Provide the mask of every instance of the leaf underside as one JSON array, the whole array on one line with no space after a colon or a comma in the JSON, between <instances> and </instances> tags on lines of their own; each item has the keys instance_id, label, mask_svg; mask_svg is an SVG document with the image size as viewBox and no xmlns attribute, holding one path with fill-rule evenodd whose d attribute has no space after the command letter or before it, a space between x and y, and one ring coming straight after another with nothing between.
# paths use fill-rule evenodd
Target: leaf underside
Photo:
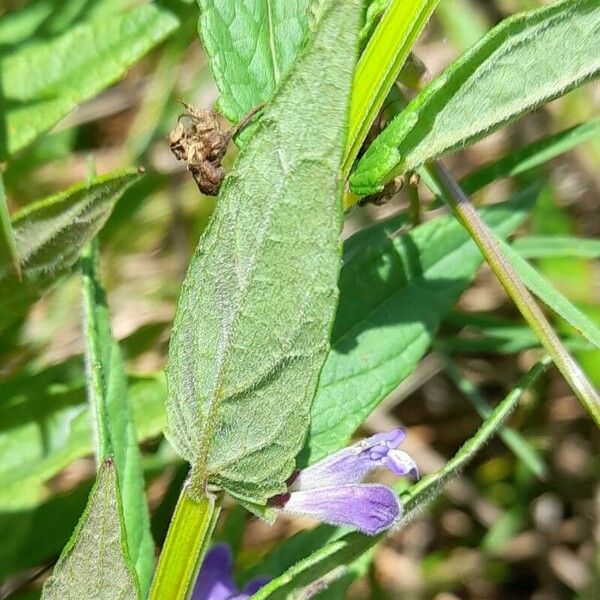
<instances>
[{"instance_id":1,"label":"leaf underside","mask_svg":"<svg viewBox=\"0 0 600 600\"><path fill-rule=\"evenodd\" d=\"M42 600L80 600L84 598L91 600L136 600L140 598L132 566L125 561L123 557L126 552L126 547L124 527L119 515L119 495L115 465L110 461L105 461L98 472L96 483L91 491L85 511L70 541L63 552L52 574L44 585Z\"/></svg>"},{"instance_id":2,"label":"leaf underside","mask_svg":"<svg viewBox=\"0 0 600 600\"><path fill-rule=\"evenodd\" d=\"M340 259L339 234L342 222L340 169L362 2L331 0L322 14L318 29L273 101L260 117L254 134L244 146L232 170L222 186L214 216L192 260L183 288L171 340L168 372L169 390L167 435L177 450L192 463L194 483L201 486L209 480L244 500L263 505L269 497L283 490L307 431L310 405L319 373L328 349L329 335L337 299L337 281Z\"/></svg>"},{"instance_id":3,"label":"leaf underside","mask_svg":"<svg viewBox=\"0 0 600 600\"><path fill-rule=\"evenodd\" d=\"M136 170L128 170L97 178L89 184L81 184L56 196L34 203L16 215L12 221L18 251L22 264L22 281L18 277L11 264L6 260L0 263L0 284L2 291L0 298L0 332L25 313L28 307L62 276L72 271L85 244L93 238L109 217L116 203L128 187L142 177Z\"/></svg>"}]
</instances>

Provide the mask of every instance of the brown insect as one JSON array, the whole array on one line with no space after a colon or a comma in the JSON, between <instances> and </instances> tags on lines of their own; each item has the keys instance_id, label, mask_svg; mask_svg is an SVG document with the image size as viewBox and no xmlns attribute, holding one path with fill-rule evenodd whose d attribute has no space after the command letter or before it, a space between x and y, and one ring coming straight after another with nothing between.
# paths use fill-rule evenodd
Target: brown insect
<instances>
[{"instance_id":1,"label":"brown insect","mask_svg":"<svg viewBox=\"0 0 600 600\"><path fill-rule=\"evenodd\" d=\"M185 161L187 169L192 175L202 193L213 196L217 195L225 175L221 162L226 152L229 142L236 133L243 128L262 106L257 107L241 120L237 127L232 130L224 118L213 109L197 107L181 101L187 111L180 116L177 125L169 135L169 147L177 159ZM185 117L189 122L189 126L185 126L182 121Z\"/></svg>"}]
</instances>

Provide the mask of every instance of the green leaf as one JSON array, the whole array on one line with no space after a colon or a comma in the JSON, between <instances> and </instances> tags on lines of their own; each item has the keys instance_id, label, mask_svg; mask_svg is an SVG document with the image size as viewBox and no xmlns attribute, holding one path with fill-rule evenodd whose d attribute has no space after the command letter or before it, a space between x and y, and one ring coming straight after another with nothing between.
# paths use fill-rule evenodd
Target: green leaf
<instances>
[{"instance_id":1,"label":"green leaf","mask_svg":"<svg viewBox=\"0 0 600 600\"><path fill-rule=\"evenodd\" d=\"M511 246L525 259L535 259L555 257L590 258L595 259L600 258L600 240L596 239L589 239L572 236L538 235L534 236L533 235L516 239Z\"/></svg>"},{"instance_id":2,"label":"green leaf","mask_svg":"<svg viewBox=\"0 0 600 600\"><path fill-rule=\"evenodd\" d=\"M75 25L59 36L19 46L14 52L0 56L0 124L0 158L12 155L49 129L83 101L93 96L123 76L127 70L178 26L178 20L170 11L149 3L115 15L111 18L97 17Z\"/></svg>"},{"instance_id":3,"label":"green leaf","mask_svg":"<svg viewBox=\"0 0 600 600\"><path fill-rule=\"evenodd\" d=\"M109 217L117 201L128 188L142 176L136 170L127 170L97 178L89 185L81 184L53 197L34 203L15 215L12 224L22 265L22 281L18 278L11 264L6 261L0 262L0 285L3 292L0 296L0 332L27 311L28 307L62 276L72 271L85 244L95 236Z\"/></svg>"},{"instance_id":4,"label":"green leaf","mask_svg":"<svg viewBox=\"0 0 600 600\"><path fill-rule=\"evenodd\" d=\"M511 177L519 175L542 165L562 154L589 140L600 137L600 119L595 119L575 126L529 144L507 155L496 161L489 163L470 173L460 181L460 186L467 194L471 194L498 180L503 177Z\"/></svg>"},{"instance_id":5,"label":"green leaf","mask_svg":"<svg viewBox=\"0 0 600 600\"><path fill-rule=\"evenodd\" d=\"M19 278L21 276L20 265L20 259L18 255L15 238L8 210L2 174L0 170L0 264L4 264L11 262Z\"/></svg>"},{"instance_id":6,"label":"green leaf","mask_svg":"<svg viewBox=\"0 0 600 600\"><path fill-rule=\"evenodd\" d=\"M470 283L482 261L481 254L462 226L451 217L434 220L401 235L398 231L405 217L394 217L355 235L346 244L345 259L340 278L340 301L332 336L332 349L323 368L311 413L310 433L301 461L313 462L344 446L369 413L402 381L410 374L429 347L441 321ZM503 236L510 234L523 222L537 192L530 188L512 201L483 209L482 214L488 224Z\"/></svg>"},{"instance_id":7,"label":"green leaf","mask_svg":"<svg viewBox=\"0 0 600 600\"><path fill-rule=\"evenodd\" d=\"M600 69L597 32L600 25L600 6L597 0L565 0L504 20L422 91L373 143L360 161L351 179L352 190L357 194L368 195L382 190L386 182L398 174L415 168L430 160L474 142L539 106L598 76Z\"/></svg>"},{"instance_id":8,"label":"green leaf","mask_svg":"<svg viewBox=\"0 0 600 600\"><path fill-rule=\"evenodd\" d=\"M198 490L209 480L244 500L263 505L269 497L283 491L308 427L310 405L327 349L336 304L340 254L339 236L342 220L340 169L362 1L329 0L317 30L272 103L263 111L252 138L245 144L222 187L214 215L193 258L184 283L171 341L169 364L168 437L182 456L192 463L194 484Z\"/></svg>"},{"instance_id":9,"label":"green leaf","mask_svg":"<svg viewBox=\"0 0 600 600\"><path fill-rule=\"evenodd\" d=\"M73 360L39 373L25 372L18 378L0 383L0 421L3 425L0 434L0 509L36 506L43 497L44 491L42 484L75 460L90 454L93 449L94 440L89 410L86 400L80 362ZM160 375L130 378L128 392L139 440L145 440L161 433L165 422L164 403L166 396L166 384L164 376ZM31 489L30 493L24 494L25 489Z\"/></svg>"},{"instance_id":10,"label":"green leaf","mask_svg":"<svg viewBox=\"0 0 600 600\"><path fill-rule=\"evenodd\" d=\"M107 19L127 7L127 0L97 0L84 6L80 0L35 0L20 6L18 10L14 10L2 15L0 22L0 44L6 48L11 48L32 40L41 41L62 32L82 20L88 19L92 16L102 16Z\"/></svg>"},{"instance_id":11,"label":"green leaf","mask_svg":"<svg viewBox=\"0 0 600 600\"><path fill-rule=\"evenodd\" d=\"M95 411L95 418L98 461L113 460L118 477L119 499L119 509L122 515L129 551L129 557L135 568L143 597L145 597L149 589L154 567L154 545L150 531L150 523L140 456L135 428L127 395L127 380L119 347L112 337L109 311L104 290L99 280L97 259L96 243L92 242L84 252L81 260L82 270L85 345L88 370L88 398Z\"/></svg>"},{"instance_id":12,"label":"green leaf","mask_svg":"<svg viewBox=\"0 0 600 600\"><path fill-rule=\"evenodd\" d=\"M87 506L71 539L65 548L51 576L46 580L42 596L43 600L80 600L84 598L93 598L111 600L136 600L141 597L133 567L124 558L128 552L125 528L120 516L118 479L115 464L108 458L102 463L98 472L97 480L90 494Z\"/></svg>"},{"instance_id":13,"label":"green leaf","mask_svg":"<svg viewBox=\"0 0 600 600\"><path fill-rule=\"evenodd\" d=\"M499 239L498 241L506 257L510 262L523 282L530 290L534 294L558 315L576 329L581 335L598 348L600 348L600 328L552 285L546 278L523 258L507 243Z\"/></svg>"},{"instance_id":14,"label":"green leaf","mask_svg":"<svg viewBox=\"0 0 600 600\"><path fill-rule=\"evenodd\" d=\"M331 541L296 563L271 581L251 597L252 600L279 600L303 597L301 593L310 585L313 589L319 586L319 581L330 581L334 573L341 577L345 571L344 566L352 563L386 537L385 533L377 536L366 536L357 532L351 532ZM439 472L424 477L401 496L405 510L401 525L408 521L442 490L443 484L458 473L490 439L515 407L525 391L535 382L551 363L549 358L545 357L533 366L494 410L473 436L463 444L457 453ZM328 527L325 533L331 534ZM317 536L316 530L312 535Z\"/></svg>"},{"instance_id":15,"label":"green leaf","mask_svg":"<svg viewBox=\"0 0 600 600\"><path fill-rule=\"evenodd\" d=\"M204 49L209 56L212 72L221 95L218 101L218 109L231 121L236 123L254 107L269 100L290 69L307 36L309 23L309 8L314 0L287 0L283 2L268 0L197 0L200 8L199 31Z\"/></svg>"}]
</instances>

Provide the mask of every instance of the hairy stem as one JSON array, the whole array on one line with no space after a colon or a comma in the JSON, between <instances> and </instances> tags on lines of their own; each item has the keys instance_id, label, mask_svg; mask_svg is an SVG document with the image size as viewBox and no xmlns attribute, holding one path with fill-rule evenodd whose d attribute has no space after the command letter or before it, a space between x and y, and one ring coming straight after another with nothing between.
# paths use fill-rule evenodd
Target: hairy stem
<instances>
[{"instance_id":1,"label":"hairy stem","mask_svg":"<svg viewBox=\"0 0 600 600\"><path fill-rule=\"evenodd\" d=\"M496 238L482 220L467 196L443 164L437 160L425 167L428 174L441 191L442 197L453 213L467 230L480 249L490 267L531 328L536 334L560 371L598 426L600 426L600 396L578 364L571 356L548 321L537 303L501 250Z\"/></svg>"}]
</instances>

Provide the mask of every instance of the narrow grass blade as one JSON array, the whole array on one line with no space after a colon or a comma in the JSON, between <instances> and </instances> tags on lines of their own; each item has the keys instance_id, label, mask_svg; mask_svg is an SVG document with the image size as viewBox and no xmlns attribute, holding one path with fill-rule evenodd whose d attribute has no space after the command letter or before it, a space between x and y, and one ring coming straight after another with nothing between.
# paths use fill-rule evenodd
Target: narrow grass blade
<instances>
[{"instance_id":1,"label":"narrow grass blade","mask_svg":"<svg viewBox=\"0 0 600 600\"><path fill-rule=\"evenodd\" d=\"M561 257L584 258L596 259L600 258L600 240L587 238L583 238L572 236L548 235L532 235L518 238L512 243L512 247L523 259L537 259L555 257Z\"/></svg>"},{"instance_id":2,"label":"narrow grass blade","mask_svg":"<svg viewBox=\"0 0 600 600\"><path fill-rule=\"evenodd\" d=\"M600 329L596 323L582 312L569 300L554 287L546 278L523 258L518 251L514 249L503 240L496 238L501 250L513 266L525 285L541 300L557 314L577 330L580 334L597 347L600 348Z\"/></svg>"},{"instance_id":3,"label":"narrow grass blade","mask_svg":"<svg viewBox=\"0 0 600 600\"><path fill-rule=\"evenodd\" d=\"M467 194L471 194L504 177L511 177L516 176L541 166L560 155L587 141L600 137L600 118L583 123L536 141L512 152L498 160L485 165L469 174L460 180L460 185Z\"/></svg>"}]
</instances>

